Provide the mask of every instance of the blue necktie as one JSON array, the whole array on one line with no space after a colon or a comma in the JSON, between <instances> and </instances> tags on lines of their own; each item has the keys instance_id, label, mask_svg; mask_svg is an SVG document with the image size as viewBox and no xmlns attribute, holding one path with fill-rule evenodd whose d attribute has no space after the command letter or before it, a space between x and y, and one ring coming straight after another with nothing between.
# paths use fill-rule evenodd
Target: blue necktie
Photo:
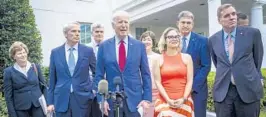
<instances>
[{"instance_id":1,"label":"blue necktie","mask_svg":"<svg viewBox=\"0 0 266 117\"><path fill-rule=\"evenodd\" d=\"M75 67L75 58L73 52L75 49L76 48L71 47L73 48L69 48L69 53L68 66L71 76L73 76L74 71Z\"/></svg>"},{"instance_id":2,"label":"blue necktie","mask_svg":"<svg viewBox=\"0 0 266 117\"><path fill-rule=\"evenodd\" d=\"M182 51L180 52L185 53L186 53L187 49L187 47L186 38L184 36L182 39Z\"/></svg>"}]
</instances>

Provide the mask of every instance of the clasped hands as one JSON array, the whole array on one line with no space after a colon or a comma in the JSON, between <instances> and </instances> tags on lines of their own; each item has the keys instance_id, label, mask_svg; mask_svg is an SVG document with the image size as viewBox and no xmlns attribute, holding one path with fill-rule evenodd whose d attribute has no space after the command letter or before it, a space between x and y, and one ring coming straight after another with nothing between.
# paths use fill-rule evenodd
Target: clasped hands
<instances>
[{"instance_id":1,"label":"clasped hands","mask_svg":"<svg viewBox=\"0 0 266 117\"><path fill-rule=\"evenodd\" d=\"M184 104L185 100L184 98L180 98L176 100L172 100L172 99L167 100L167 102L171 108L179 108Z\"/></svg>"}]
</instances>

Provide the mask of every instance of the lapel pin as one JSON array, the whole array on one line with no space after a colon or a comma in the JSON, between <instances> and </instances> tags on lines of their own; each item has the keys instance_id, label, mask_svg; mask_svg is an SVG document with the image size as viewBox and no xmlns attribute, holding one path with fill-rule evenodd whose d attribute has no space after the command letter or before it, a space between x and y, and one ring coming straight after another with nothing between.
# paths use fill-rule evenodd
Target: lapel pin
<instances>
[{"instance_id":1,"label":"lapel pin","mask_svg":"<svg viewBox=\"0 0 266 117\"><path fill-rule=\"evenodd\" d=\"M242 34L244 33L240 32L241 35L244 35Z\"/></svg>"}]
</instances>

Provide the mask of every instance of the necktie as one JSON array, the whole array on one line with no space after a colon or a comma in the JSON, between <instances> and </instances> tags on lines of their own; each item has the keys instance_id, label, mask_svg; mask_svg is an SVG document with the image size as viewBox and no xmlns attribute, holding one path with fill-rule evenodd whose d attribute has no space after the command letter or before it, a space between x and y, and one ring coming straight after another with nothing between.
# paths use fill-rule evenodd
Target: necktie
<instances>
[{"instance_id":1,"label":"necktie","mask_svg":"<svg viewBox=\"0 0 266 117\"><path fill-rule=\"evenodd\" d=\"M71 76L73 76L74 71L75 67L75 58L73 52L75 49L76 48L69 48L69 53L68 66Z\"/></svg>"},{"instance_id":2,"label":"necktie","mask_svg":"<svg viewBox=\"0 0 266 117\"><path fill-rule=\"evenodd\" d=\"M229 61L232 63L234 51L234 42L231 37L231 35L228 35L228 47L229 57Z\"/></svg>"},{"instance_id":3,"label":"necktie","mask_svg":"<svg viewBox=\"0 0 266 117\"><path fill-rule=\"evenodd\" d=\"M228 39L227 37L228 41L227 39L228 43L228 47L229 59L230 63L232 63L234 50L234 42L231 37L231 35L228 35ZM231 80L232 84L235 84L235 80L234 79L233 74L231 74Z\"/></svg>"},{"instance_id":4,"label":"necktie","mask_svg":"<svg viewBox=\"0 0 266 117\"><path fill-rule=\"evenodd\" d=\"M187 47L186 38L184 36L182 39L182 50L181 51L182 53L186 53L187 49Z\"/></svg>"},{"instance_id":5,"label":"necktie","mask_svg":"<svg viewBox=\"0 0 266 117\"><path fill-rule=\"evenodd\" d=\"M126 60L126 54L124 42L123 40L120 41L119 50L119 66L121 71L123 71L125 66Z\"/></svg>"}]
</instances>

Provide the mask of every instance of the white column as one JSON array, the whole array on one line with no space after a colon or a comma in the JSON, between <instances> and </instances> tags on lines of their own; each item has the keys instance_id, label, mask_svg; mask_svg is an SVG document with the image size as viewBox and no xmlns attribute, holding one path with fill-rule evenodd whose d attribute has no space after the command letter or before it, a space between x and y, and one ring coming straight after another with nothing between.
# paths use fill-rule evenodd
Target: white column
<instances>
[{"instance_id":1,"label":"white column","mask_svg":"<svg viewBox=\"0 0 266 117\"><path fill-rule=\"evenodd\" d=\"M255 28L258 28L260 31L262 35L262 39L264 47L264 53L266 52L266 32L265 28L264 30L262 29L266 26L262 26L264 25L263 22L263 7L262 7L265 3L266 5L266 0L254 0L254 2L251 9L251 26ZM262 67L262 68L266 68L266 55L264 54L263 62Z\"/></svg>"},{"instance_id":2,"label":"white column","mask_svg":"<svg viewBox=\"0 0 266 117\"><path fill-rule=\"evenodd\" d=\"M218 7L221 6L221 0L208 0L208 12L209 28L209 37L216 33L217 32L222 29L222 28L218 21L217 12ZM212 61L212 64L211 71L215 71L215 68Z\"/></svg>"},{"instance_id":3,"label":"white column","mask_svg":"<svg viewBox=\"0 0 266 117\"><path fill-rule=\"evenodd\" d=\"M264 3L265 2L266 2L265 0L255 0L252 6L251 11L251 26L259 29L262 27L263 23L263 7L262 7Z\"/></svg>"},{"instance_id":4,"label":"white column","mask_svg":"<svg viewBox=\"0 0 266 117\"><path fill-rule=\"evenodd\" d=\"M217 12L218 7L221 6L221 0L208 0L208 11L209 27L209 36L211 36L217 32L222 29L222 28L218 21Z\"/></svg>"}]
</instances>

